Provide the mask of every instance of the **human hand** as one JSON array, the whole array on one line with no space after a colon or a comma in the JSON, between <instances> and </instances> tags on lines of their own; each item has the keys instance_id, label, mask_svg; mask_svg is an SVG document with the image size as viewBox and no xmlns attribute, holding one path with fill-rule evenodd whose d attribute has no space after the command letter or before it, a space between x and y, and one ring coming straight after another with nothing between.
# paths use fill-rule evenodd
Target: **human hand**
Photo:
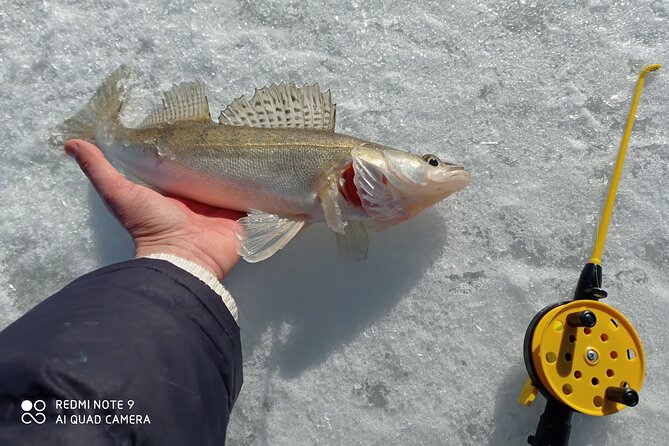
<instances>
[{"instance_id":1,"label":"human hand","mask_svg":"<svg viewBox=\"0 0 669 446\"><path fill-rule=\"evenodd\" d=\"M114 168L95 145L81 140L70 140L65 143L65 151L77 161L81 169L87 176L108 208L131 235L135 243L137 257L158 253L172 254L196 263L210 271L220 280L239 262L238 248L238 240L235 233L237 226L236 220L245 215L235 211L212 207L190 200L176 197L164 196L153 190L129 181Z\"/></svg>"}]
</instances>

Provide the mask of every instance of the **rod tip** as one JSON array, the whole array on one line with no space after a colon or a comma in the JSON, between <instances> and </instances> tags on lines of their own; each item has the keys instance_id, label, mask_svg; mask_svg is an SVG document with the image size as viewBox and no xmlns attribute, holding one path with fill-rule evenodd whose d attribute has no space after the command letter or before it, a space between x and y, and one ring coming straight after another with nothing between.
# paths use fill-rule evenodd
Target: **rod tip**
<instances>
[{"instance_id":1,"label":"rod tip","mask_svg":"<svg viewBox=\"0 0 669 446\"><path fill-rule=\"evenodd\" d=\"M649 72L653 72L658 70L661 68L661 64L651 64L653 65L649 65L643 68L642 72L648 73Z\"/></svg>"}]
</instances>

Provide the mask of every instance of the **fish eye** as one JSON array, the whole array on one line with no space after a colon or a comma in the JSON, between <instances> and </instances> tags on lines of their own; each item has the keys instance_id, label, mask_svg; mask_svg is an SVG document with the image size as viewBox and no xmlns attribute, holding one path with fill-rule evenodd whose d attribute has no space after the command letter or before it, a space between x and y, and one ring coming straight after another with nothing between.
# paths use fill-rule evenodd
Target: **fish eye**
<instances>
[{"instance_id":1,"label":"fish eye","mask_svg":"<svg viewBox=\"0 0 669 446\"><path fill-rule=\"evenodd\" d=\"M432 166L436 167L440 165L442 163L441 162L438 157L432 154L427 154L422 157L423 160Z\"/></svg>"}]
</instances>

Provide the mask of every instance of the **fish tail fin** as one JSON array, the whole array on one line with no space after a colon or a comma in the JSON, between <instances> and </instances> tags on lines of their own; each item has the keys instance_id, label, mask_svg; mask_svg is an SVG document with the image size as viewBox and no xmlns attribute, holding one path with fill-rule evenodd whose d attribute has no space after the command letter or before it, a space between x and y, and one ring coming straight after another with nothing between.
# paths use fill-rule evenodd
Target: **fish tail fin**
<instances>
[{"instance_id":1,"label":"fish tail fin","mask_svg":"<svg viewBox=\"0 0 669 446\"><path fill-rule=\"evenodd\" d=\"M109 75L85 107L73 116L66 120L56 128L50 139L51 144L60 145L69 139L76 138L94 143L102 131L105 136L112 136L113 132L121 126L120 119L120 113L123 103L124 88L121 81L128 78L132 72L131 68L126 65L122 65Z\"/></svg>"}]
</instances>

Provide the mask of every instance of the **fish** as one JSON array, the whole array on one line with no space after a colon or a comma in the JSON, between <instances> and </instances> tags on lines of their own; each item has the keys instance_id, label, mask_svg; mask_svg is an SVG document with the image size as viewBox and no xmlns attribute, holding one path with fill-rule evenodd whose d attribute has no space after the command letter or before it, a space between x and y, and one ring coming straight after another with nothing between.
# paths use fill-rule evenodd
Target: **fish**
<instances>
[{"instance_id":1,"label":"fish","mask_svg":"<svg viewBox=\"0 0 669 446\"><path fill-rule=\"evenodd\" d=\"M433 154L419 155L335 132L336 107L329 91L322 92L318 84L297 87L294 83L274 84L255 91L253 98L238 97L221 112L217 122L212 119L203 83L199 81L176 84L164 94L162 104L157 105L137 127L126 127L120 118L126 92L125 83L135 70L125 64L109 75L86 106L58 127L59 139L80 138L98 145L108 159L132 179L163 193L195 200L208 205L247 213L238 223L239 255L250 263L265 260L287 245L298 233L311 224L325 222L335 234L339 251L346 257L360 261L368 256L368 230L381 231L407 220L466 186L470 181L470 174L461 166L443 161Z\"/></svg>"}]
</instances>

